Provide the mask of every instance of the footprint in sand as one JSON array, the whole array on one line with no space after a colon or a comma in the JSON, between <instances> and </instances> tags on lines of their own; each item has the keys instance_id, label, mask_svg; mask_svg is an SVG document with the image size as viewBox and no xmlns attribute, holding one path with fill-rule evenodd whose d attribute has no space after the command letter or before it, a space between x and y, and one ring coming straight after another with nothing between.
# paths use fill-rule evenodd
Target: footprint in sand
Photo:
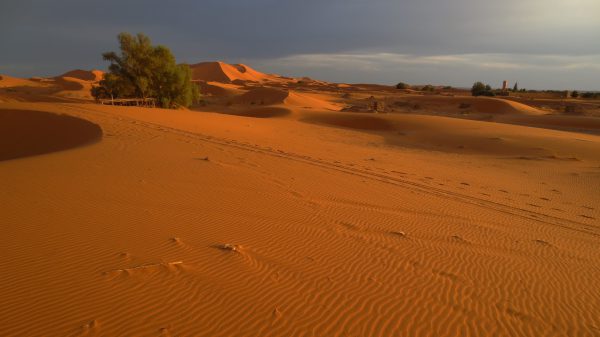
<instances>
[{"instance_id":1,"label":"footprint in sand","mask_svg":"<svg viewBox=\"0 0 600 337\"><path fill-rule=\"evenodd\" d=\"M389 233L397 237L404 238L406 237L406 233L402 231L390 231Z\"/></svg>"},{"instance_id":2,"label":"footprint in sand","mask_svg":"<svg viewBox=\"0 0 600 337\"><path fill-rule=\"evenodd\" d=\"M451 241L461 243L468 243L468 241L463 238L462 237L457 235L454 235L450 237Z\"/></svg>"},{"instance_id":3,"label":"footprint in sand","mask_svg":"<svg viewBox=\"0 0 600 337\"><path fill-rule=\"evenodd\" d=\"M459 281L459 276L453 273L444 271L437 270L433 270L434 273L438 275L448 279L452 281L452 282L456 282Z\"/></svg>"},{"instance_id":4,"label":"footprint in sand","mask_svg":"<svg viewBox=\"0 0 600 337\"><path fill-rule=\"evenodd\" d=\"M99 327L99 323L98 320L95 319L83 325L82 324L82 328L85 330L88 330L95 329Z\"/></svg>"},{"instance_id":5,"label":"footprint in sand","mask_svg":"<svg viewBox=\"0 0 600 337\"><path fill-rule=\"evenodd\" d=\"M552 246L551 243L548 242L544 240L539 239L535 239L534 241L533 239L533 242L542 246Z\"/></svg>"}]
</instances>

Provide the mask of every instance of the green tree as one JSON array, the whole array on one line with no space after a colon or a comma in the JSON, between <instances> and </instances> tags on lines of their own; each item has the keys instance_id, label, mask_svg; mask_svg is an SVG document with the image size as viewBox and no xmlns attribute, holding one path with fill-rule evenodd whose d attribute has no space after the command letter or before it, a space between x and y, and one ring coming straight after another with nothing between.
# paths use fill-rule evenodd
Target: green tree
<instances>
[{"instance_id":1,"label":"green tree","mask_svg":"<svg viewBox=\"0 0 600 337\"><path fill-rule=\"evenodd\" d=\"M517 92L518 90L518 82L515 82L513 89L513 92Z\"/></svg>"},{"instance_id":2,"label":"green tree","mask_svg":"<svg viewBox=\"0 0 600 337\"><path fill-rule=\"evenodd\" d=\"M472 87L471 92L473 96L494 96L491 86L485 84L481 82L475 82Z\"/></svg>"},{"instance_id":3,"label":"green tree","mask_svg":"<svg viewBox=\"0 0 600 337\"><path fill-rule=\"evenodd\" d=\"M571 95L572 98L578 98L579 96L579 92L575 90L575 91L572 92Z\"/></svg>"},{"instance_id":4,"label":"green tree","mask_svg":"<svg viewBox=\"0 0 600 337\"><path fill-rule=\"evenodd\" d=\"M401 82L396 85L397 90L398 89L407 89L411 87L408 84Z\"/></svg>"},{"instance_id":5,"label":"green tree","mask_svg":"<svg viewBox=\"0 0 600 337\"><path fill-rule=\"evenodd\" d=\"M175 58L167 47L161 46L153 46L150 39L143 34L131 35L127 33L120 33L118 37L121 53L109 52L103 54L103 59L110 62L109 71L100 83L99 87L92 88L92 95L97 98L155 98L162 108L188 107L199 99L198 88L191 81L191 71L188 65L183 64L177 65Z\"/></svg>"},{"instance_id":6,"label":"green tree","mask_svg":"<svg viewBox=\"0 0 600 337\"><path fill-rule=\"evenodd\" d=\"M475 82L472 87L471 92L473 96L478 96L482 95L483 92L485 92L486 88L485 84L481 82Z\"/></svg>"}]
</instances>

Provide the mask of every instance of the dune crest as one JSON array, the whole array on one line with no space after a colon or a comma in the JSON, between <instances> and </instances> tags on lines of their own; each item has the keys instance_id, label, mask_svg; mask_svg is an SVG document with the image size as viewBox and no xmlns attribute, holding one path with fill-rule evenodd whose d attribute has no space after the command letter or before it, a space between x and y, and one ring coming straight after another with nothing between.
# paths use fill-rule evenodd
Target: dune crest
<instances>
[{"instance_id":1,"label":"dune crest","mask_svg":"<svg viewBox=\"0 0 600 337\"><path fill-rule=\"evenodd\" d=\"M217 82L228 83L249 81L250 82L262 82L277 79L277 76L265 74L257 71L243 64L235 64L233 65L222 62L204 62L190 65L192 72L192 79L196 81Z\"/></svg>"}]
</instances>

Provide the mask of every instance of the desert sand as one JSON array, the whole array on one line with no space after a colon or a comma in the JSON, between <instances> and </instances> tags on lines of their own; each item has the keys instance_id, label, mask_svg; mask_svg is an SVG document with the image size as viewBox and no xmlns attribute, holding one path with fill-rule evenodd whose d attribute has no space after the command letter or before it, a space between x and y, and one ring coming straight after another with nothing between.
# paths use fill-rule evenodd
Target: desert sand
<instances>
[{"instance_id":1,"label":"desert sand","mask_svg":"<svg viewBox=\"0 0 600 337\"><path fill-rule=\"evenodd\" d=\"M600 336L600 122L594 111L576 116L500 98L473 98L459 92L428 94L375 85L341 84L264 74L247 66L212 62L193 65L194 80L203 91L202 102L190 110L167 110L94 104L88 90L103 74L78 70L52 78L18 79L3 75L0 81L0 206L3 239L0 248L0 336ZM372 101L385 103L385 112L368 111Z\"/></svg>"}]
</instances>

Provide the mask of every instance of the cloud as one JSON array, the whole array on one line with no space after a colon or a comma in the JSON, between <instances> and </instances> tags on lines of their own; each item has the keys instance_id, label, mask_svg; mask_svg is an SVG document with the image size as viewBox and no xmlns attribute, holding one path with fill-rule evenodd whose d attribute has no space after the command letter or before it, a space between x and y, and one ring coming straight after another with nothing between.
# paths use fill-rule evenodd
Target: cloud
<instances>
[{"instance_id":1,"label":"cloud","mask_svg":"<svg viewBox=\"0 0 600 337\"><path fill-rule=\"evenodd\" d=\"M578 56L526 54L497 54L481 53L437 55L417 55L381 52L367 53L363 51L353 53L325 54L301 54L271 59L245 61L270 70L300 76L306 75L317 78L342 82L370 82L391 84L401 80L421 84L425 83L448 84L459 86L468 86L478 80L496 83L509 78L535 89L568 89L572 88L594 90L600 87L596 77L592 75L600 69L600 54Z\"/></svg>"},{"instance_id":2,"label":"cloud","mask_svg":"<svg viewBox=\"0 0 600 337\"><path fill-rule=\"evenodd\" d=\"M306 0L302 1L282 0L173 0L107 0L92 2L76 0L1 0L0 5L0 39L3 43L0 55L0 71L14 71L15 76L54 75L73 68L106 67L99 54L117 48L115 35L122 31L147 33L153 41L170 47L180 61L191 63L217 59L230 62L249 61L283 73L308 72L324 74L325 78L362 79L379 82L388 82L395 76L415 77L415 81L430 81L435 71L446 81L461 83L480 74L519 76L518 71L525 72L540 83L548 80L547 69L552 61L555 67L550 73L561 70L564 77L574 84L577 79L591 85L590 74L582 71L597 70L600 38L600 0L515 0L493 1L469 0ZM544 59L541 55L556 55L556 60ZM350 76L350 71L361 75ZM585 55L579 59L572 55Z\"/></svg>"}]
</instances>

